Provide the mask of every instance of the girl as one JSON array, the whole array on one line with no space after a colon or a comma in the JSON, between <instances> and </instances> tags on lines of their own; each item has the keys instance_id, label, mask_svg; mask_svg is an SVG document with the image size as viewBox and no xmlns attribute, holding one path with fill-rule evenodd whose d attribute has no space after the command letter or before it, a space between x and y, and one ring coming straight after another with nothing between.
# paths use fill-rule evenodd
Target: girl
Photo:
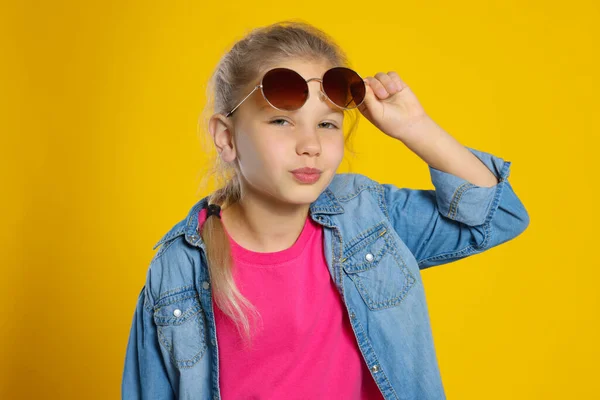
<instances>
[{"instance_id":1,"label":"girl","mask_svg":"<svg viewBox=\"0 0 600 400\"><path fill-rule=\"evenodd\" d=\"M510 161L463 146L439 127L426 113L409 87L394 71L363 78L349 67L345 56L326 34L306 24L285 22L252 31L222 58L211 81L214 104L208 126L218 157L217 171L225 177L223 187L198 202L154 247L162 245L152 260L135 311L124 364L122 395L126 399L442 399L446 398L436 359L420 270L476 254L512 239L526 229L530 217L508 182ZM335 174L344 154L343 122L358 111L384 134L401 141L428 164L435 190L416 190L381 184L361 174Z\"/></svg>"}]
</instances>

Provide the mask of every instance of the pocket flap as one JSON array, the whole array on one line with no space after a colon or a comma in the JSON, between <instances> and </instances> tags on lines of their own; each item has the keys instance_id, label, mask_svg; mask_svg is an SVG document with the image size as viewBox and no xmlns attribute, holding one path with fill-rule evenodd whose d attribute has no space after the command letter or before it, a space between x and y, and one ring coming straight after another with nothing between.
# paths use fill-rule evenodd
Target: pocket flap
<instances>
[{"instance_id":1,"label":"pocket flap","mask_svg":"<svg viewBox=\"0 0 600 400\"><path fill-rule=\"evenodd\" d=\"M366 271L376 266L383 256L386 251L387 242L385 236L387 233L387 229L382 222L373 228L364 236L353 239L349 244L348 248L344 251L345 257L341 260L344 270L348 273L354 273Z\"/></svg>"},{"instance_id":2,"label":"pocket flap","mask_svg":"<svg viewBox=\"0 0 600 400\"><path fill-rule=\"evenodd\" d=\"M201 305L196 290L192 288L183 292L167 296L159 301L155 306L154 313L154 319L156 324L161 326L170 325L180 325L184 323L190 318L201 312Z\"/></svg>"}]
</instances>

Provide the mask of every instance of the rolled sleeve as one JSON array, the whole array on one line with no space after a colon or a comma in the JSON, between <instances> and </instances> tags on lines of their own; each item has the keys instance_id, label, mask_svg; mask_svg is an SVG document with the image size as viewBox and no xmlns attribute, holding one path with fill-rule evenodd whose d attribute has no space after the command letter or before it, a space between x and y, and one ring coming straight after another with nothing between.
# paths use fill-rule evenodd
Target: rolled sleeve
<instances>
[{"instance_id":1,"label":"rolled sleeve","mask_svg":"<svg viewBox=\"0 0 600 400\"><path fill-rule=\"evenodd\" d=\"M383 184L383 195L388 215L395 230L415 257L421 269L454 261L486 250L512 239L524 231L529 224L529 216L524 206L513 190L508 178L512 163L494 155L466 147L481 160L498 179L498 183L491 187L483 187L475 185L457 176L429 167L434 190L423 190L399 188L391 184Z\"/></svg>"},{"instance_id":2,"label":"rolled sleeve","mask_svg":"<svg viewBox=\"0 0 600 400\"><path fill-rule=\"evenodd\" d=\"M436 191L436 200L439 212L447 218L472 226L483 224L489 219L498 203L503 182L507 179L510 173L511 162L487 153L466 147L472 153L481 160L496 177L499 181L495 186L489 187L478 186L452 174L444 172L429 166L431 179Z\"/></svg>"}]
</instances>

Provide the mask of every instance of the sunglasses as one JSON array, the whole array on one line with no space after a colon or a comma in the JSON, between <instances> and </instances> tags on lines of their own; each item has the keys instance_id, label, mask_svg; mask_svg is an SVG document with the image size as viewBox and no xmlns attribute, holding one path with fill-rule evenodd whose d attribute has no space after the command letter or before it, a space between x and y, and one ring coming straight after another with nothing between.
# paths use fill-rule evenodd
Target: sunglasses
<instances>
[{"instance_id":1,"label":"sunglasses","mask_svg":"<svg viewBox=\"0 0 600 400\"><path fill-rule=\"evenodd\" d=\"M260 88L263 96L270 105L278 110L293 111L302 107L309 98L309 82L315 80L321 82L321 90L333 104L343 109L352 109L361 105L365 98L366 88L364 81L356 72L351 69L343 67L335 67L326 71L321 79L317 78L304 79L299 73L287 68L277 68L267 71L257 86L235 107L225 116L228 117L253 93Z\"/></svg>"}]
</instances>

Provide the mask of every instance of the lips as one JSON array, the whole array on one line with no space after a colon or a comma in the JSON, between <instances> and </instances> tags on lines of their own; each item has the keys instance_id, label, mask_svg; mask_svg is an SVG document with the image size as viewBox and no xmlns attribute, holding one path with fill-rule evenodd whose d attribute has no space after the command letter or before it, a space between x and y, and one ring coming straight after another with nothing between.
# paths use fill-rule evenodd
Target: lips
<instances>
[{"instance_id":1,"label":"lips","mask_svg":"<svg viewBox=\"0 0 600 400\"><path fill-rule=\"evenodd\" d=\"M315 183L320 177L322 171L312 168L302 168L291 171L295 178L299 181L303 183Z\"/></svg>"},{"instance_id":2,"label":"lips","mask_svg":"<svg viewBox=\"0 0 600 400\"><path fill-rule=\"evenodd\" d=\"M318 169L305 167L306 168L302 168L296 169L292 171L291 172L295 174L297 173L300 174L320 174L322 171Z\"/></svg>"}]
</instances>

